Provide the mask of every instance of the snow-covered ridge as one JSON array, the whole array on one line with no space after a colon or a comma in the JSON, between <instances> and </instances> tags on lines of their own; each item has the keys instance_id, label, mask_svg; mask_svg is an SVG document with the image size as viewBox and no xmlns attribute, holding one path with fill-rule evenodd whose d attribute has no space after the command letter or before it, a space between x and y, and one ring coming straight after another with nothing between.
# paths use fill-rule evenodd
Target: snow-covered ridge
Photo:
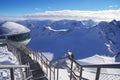
<instances>
[{"instance_id":1,"label":"snow-covered ridge","mask_svg":"<svg viewBox=\"0 0 120 80\"><path fill-rule=\"evenodd\" d=\"M46 28L46 29L56 32L65 32L69 30L67 29L63 29L57 30L53 29L49 26L48 26L44 28Z\"/></svg>"}]
</instances>

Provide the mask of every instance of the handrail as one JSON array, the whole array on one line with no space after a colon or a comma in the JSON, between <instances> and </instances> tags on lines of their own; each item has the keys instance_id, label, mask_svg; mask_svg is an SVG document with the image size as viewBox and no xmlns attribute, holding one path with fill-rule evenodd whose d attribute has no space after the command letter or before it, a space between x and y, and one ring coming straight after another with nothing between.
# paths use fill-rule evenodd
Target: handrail
<instances>
[{"instance_id":1,"label":"handrail","mask_svg":"<svg viewBox=\"0 0 120 80\"><path fill-rule=\"evenodd\" d=\"M75 73L68 65L66 65L67 69L68 67L71 72L72 70L72 73L77 77L81 77Z\"/></svg>"},{"instance_id":2,"label":"handrail","mask_svg":"<svg viewBox=\"0 0 120 80\"><path fill-rule=\"evenodd\" d=\"M71 58L68 58L68 59L78 66L79 66L79 74L81 75L76 74L72 68L67 65L65 66L69 69L70 73L73 73L70 75L76 77L80 80L82 79L87 80L87 79L82 77L83 68L97 68L97 71L95 72L96 76L95 80L99 80L100 76L100 74L112 75L116 75L117 74L108 74L99 72L101 71L101 68L114 68L118 69L116 68L120 69L120 64L119 63L115 64L93 64L89 65L91 64L86 65L82 65L80 64L75 60ZM60 60L67 58L68 57L61 57L63 58L56 59L56 63L59 59ZM55 61L54 59L52 62ZM120 75L118 75L116 76L120 76ZM71 78L70 80L72 80ZM73 65L72 64L72 66L73 66Z\"/></svg>"},{"instance_id":3,"label":"handrail","mask_svg":"<svg viewBox=\"0 0 120 80\"><path fill-rule=\"evenodd\" d=\"M100 64L92 65L94 64L90 65L82 65L82 67L90 67L94 68L95 67L104 68L108 68L109 65L109 68L120 68L120 64L116 63L118 64Z\"/></svg>"},{"instance_id":4,"label":"handrail","mask_svg":"<svg viewBox=\"0 0 120 80\"><path fill-rule=\"evenodd\" d=\"M0 69L7 69L11 71L9 71L10 75L9 77L12 78L9 80L15 80L15 75L13 74L15 74L14 70L16 69L20 69L22 71L20 71L23 75L20 77L22 80L29 75L26 74L26 73L29 67L28 65L0 65ZM24 72L23 70L24 67ZM27 77L26 79L28 80Z\"/></svg>"},{"instance_id":5,"label":"handrail","mask_svg":"<svg viewBox=\"0 0 120 80\"><path fill-rule=\"evenodd\" d=\"M53 76L50 74L53 74L54 80L56 79L55 76L56 76L55 71L55 67L56 69L55 65L52 64L52 61L49 61L41 52L40 56L39 54L36 54L39 52L35 52L31 50L24 45L22 44L16 45L13 43L11 43L13 42L9 40L5 41L7 42L7 45L12 45L14 47L19 49L23 51L32 58L31 54L32 56L33 54L33 60L37 60L35 61L40 62L41 68L42 66L46 66L46 72L45 74L48 76L49 74L50 79L51 80L51 76ZM58 80L58 75L60 74L57 74L57 80ZM57 71L59 71L58 69L57 67ZM49 73L48 72L49 69ZM60 59L59 58L59 60L60 60ZM56 59L56 61L57 61L57 60ZM57 72L57 73L58 73L59 72ZM44 67L44 68L45 68L45 67Z\"/></svg>"},{"instance_id":6,"label":"handrail","mask_svg":"<svg viewBox=\"0 0 120 80\"><path fill-rule=\"evenodd\" d=\"M45 54L40 53L40 54L39 56L38 52L35 52L26 47L27 46L21 45L17 45L19 46L14 45L15 47L20 48L20 49L25 51L27 55L31 56L32 53L33 57L36 57L32 59L36 60L36 61L41 63L38 63L42 66L46 66L43 68L46 68L45 74L50 77L48 78L51 80L51 77L54 77L54 80L58 79L56 80L58 80L59 74L59 61L63 59L68 59L74 63L74 64L78 66L79 70L79 72L78 70L79 75L74 72L73 68L73 64L71 63L70 62L71 66L72 67L67 66L70 71L71 75L72 76L76 77L80 80L84 78L82 77L83 69L84 68L97 68L96 75L96 76L95 80L99 80L100 76L100 74L103 74L99 71L101 71L101 68L116 68L120 69L120 64L96 64L92 65L94 64L89 65L91 64L86 65L82 65L75 60L71 58L67 57L63 57L55 59L51 61L48 60L44 55ZM58 66L53 65L53 62L58 62ZM55 69L57 69L57 73L56 75L55 73ZM70 79L71 80L72 80L71 76ZM49 70L49 74L48 72ZM57 75L57 78L56 76Z\"/></svg>"},{"instance_id":7,"label":"handrail","mask_svg":"<svg viewBox=\"0 0 120 80\"><path fill-rule=\"evenodd\" d=\"M78 62L71 58L68 58L75 63L75 64L79 66L79 69L81 66L81 69L86 68L97 68L96 75L96 76L95 80L99 80L100 76L100 74L106 74L104 73L99 72L101 71L101 68L113 68L120 69L120 64L119 63L115 64L96 64L92 65L94 64L89 65L91 64L87 65L80 65ZM73 74L71 75L75 75L77 78L78 76L80 80L82 79L82 75L80 76L76 75L73 70L71 69L69 70L71 70ZM82 69L82 72L80 72L81 75L83 71ZM119 74L118 76L120 76ZM115 75L116 75L116 74L115 73Z\"/></svg>"},{"instance_id":8,"label":"handrail","mask_svg":"<svg viewBox=\"0 0 120 80\"><path fill-rule=\"evenodd\" d=\"M29 68L29 66L27 65L0 65L0 69L4 69L7 68L5 69L14 68Z\"/></svg>"}]
</instances>

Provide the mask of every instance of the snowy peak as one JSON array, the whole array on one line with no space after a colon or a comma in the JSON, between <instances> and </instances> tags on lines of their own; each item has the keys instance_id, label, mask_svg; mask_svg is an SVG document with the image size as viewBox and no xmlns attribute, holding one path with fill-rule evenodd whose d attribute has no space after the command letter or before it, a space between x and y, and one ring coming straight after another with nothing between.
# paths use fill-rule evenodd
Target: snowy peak
<instances>
[{"instance_id":1,"label":"snowy peak","mask_svg":"<svg viewBox=\"0 0 120 80\"><path fill-rule=\"evenodd\" d=\"M115 20L114 20L110 22L110 24L117 25L117 21Z\"/></svg>"},{"instance_id":2,"label":"snowy peak","mask_svg":"<svg viewBox=\"0 0 120 80\"><path fill-rule=\"evenodd\" d=\"M92 21L94 20L89 19L91 20L85 20L81 21L84 26L88 27L92 27L97 25L99 23Z\"/></svg>"}]
</instances>

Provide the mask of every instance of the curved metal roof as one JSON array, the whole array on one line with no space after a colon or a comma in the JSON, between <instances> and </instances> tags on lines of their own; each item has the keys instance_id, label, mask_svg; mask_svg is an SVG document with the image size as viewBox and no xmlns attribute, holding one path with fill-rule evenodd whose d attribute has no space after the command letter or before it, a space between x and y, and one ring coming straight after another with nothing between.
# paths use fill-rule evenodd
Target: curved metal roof
<instances>
[{"instance_id":1,"label":"curved metal roof","mask_svg":"<svg viewBox=\"0 0 120 80\"><path fill-rule=\"evenodd\" d=\"M30 32L30 30L24 26L20 24L13 22L5 22L1 24L0 25L0 36L10 35L14 35L19 34Z\"/></svg>"}]
</instances>

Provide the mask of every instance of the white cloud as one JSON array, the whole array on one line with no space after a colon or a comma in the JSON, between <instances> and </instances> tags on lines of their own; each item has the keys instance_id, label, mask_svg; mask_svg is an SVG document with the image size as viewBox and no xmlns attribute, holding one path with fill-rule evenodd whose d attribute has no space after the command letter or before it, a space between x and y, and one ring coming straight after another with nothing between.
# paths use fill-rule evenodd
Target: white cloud
<instances>
[{"instance_id":1,"label":"white cloud","mask_svg":"<svg viewBox=\"0 0 120 80\"><path fill-rule=\"evenodd\" d=\"M83 20L92 19L96 21L110 21L114 19L119 20L120 20L120 16L119 18L120 14L120 10L109 10L95 11L87 11L73 10L61 10L57 11L48 11L37 13L31 14L27 14L19 18L23 20L24 19L30 19L45 20L45 19L56 20L66 19L75 20Z\"/></svg>"},{"instance_id":2,"label":"white cloud","mask_svg":"<svg viewBox=\"0 0 120 80\"><path fill-rule=\"evenodd\" d=\"M23 20L27 20L22 16L0 16L0 21L7 21L5 20L10 21L16 21Z\"/></svg>"},{"instance_id":3,"label":"white cloud","mask_svg":"<svg viewBox=\"0 0 120 80\"><path fill-rule=\"evenodd\" d=\"M120 20L120 18L117 16L120 16L120 10L110 10L96 11L87 11L73 10L62 10L58 11L47 11L42 13L38 13L25 15L26 18L37 19L52 19L53 20L66 19L81 20L94 19L92 20L101 21L109 21L114 19L119 20Z\"/></svg>"}]
</instances>

